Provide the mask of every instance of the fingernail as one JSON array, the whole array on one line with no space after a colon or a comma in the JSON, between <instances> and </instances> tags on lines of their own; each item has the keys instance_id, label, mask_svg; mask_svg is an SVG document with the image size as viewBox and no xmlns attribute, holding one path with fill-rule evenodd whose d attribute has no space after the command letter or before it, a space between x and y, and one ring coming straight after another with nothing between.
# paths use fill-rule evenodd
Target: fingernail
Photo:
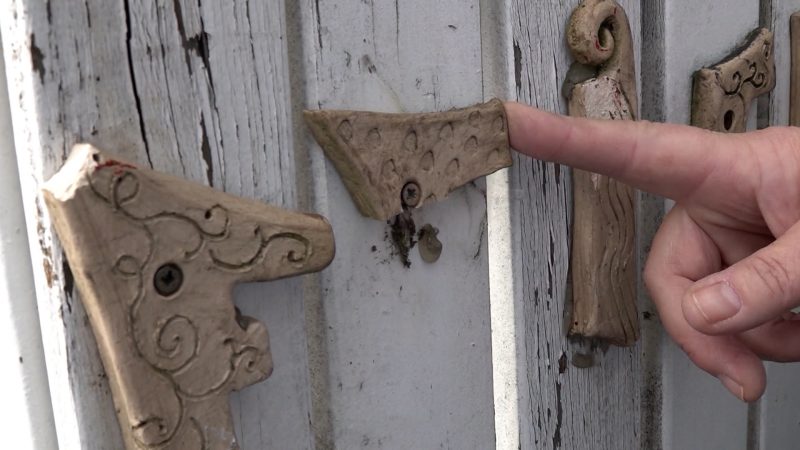
<instances>
[{"instance_id":1,"label":"fingernail","mask_svg":"<svg viewBox=\"0 0 800 450\"><path fill-rule=\"evenodd\" d=\"M724 375L719 375L718 378L721 382L733 395L737 396L740 400L744 401L744 391L743 387L732 379Z\"/></svg>"},{"instance_id":2,"label":"fingernail","mask_svg":"<svg viewBox=\"0 0 800 450\"><path fill-rule=\"evenodd\" d=\"M741 301L735 291L726 283L722 282L711 286L700 289L693 294L693 299L696 306L708 323L713 324L729 318L735 315L741 308Z\"/></svg>"}]
</instances>

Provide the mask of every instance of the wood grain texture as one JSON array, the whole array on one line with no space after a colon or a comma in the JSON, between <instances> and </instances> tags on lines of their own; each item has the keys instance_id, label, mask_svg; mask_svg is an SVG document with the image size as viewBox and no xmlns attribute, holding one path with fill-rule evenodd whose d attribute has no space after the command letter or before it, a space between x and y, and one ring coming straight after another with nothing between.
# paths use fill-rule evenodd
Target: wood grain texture
<instances>
[{"instance_id":1,"label":"wood grain texture","mask_svg":"<svg viewBox=\"0 0 800 450\"><path fill-rule=\"evenodd\" d=\"M520 407L520 443L522 449L592 449L596 448L639 449L641 432L637 415L640 402L640 358L637 347L601 349L590 343L566 339L565 311L570 307L564 301L570 296L568 278L572 200L571 177L566 168L517 156L511 170L512 220L514 239L522 244L513 258L520 264L525 328L524 356L526 371L520 382L521 398L528 401ZM512 1L512 13L516 92L519 100L547 110L566 113L566 105L560 98L560 88L571 62L563 38L570 12L580 2ZM640 2L626 1L621 3L630 17L635 49L639 46Z\"/></svg>"},{"instance_id":2,"label":"wood grain texture","mask_svg":"<svg viewBox=\"0 0 800 450\"><path fill-rule=\"evenodd\" d=\"M641 448L645 449L660 450L664 448L662 434L663 392L662 359L664 351L664 331L659 319L658 313L641 276L637 280L637 289L642 316L640 345L642 358L641 363L642 378L640 408ZM666 53L667 42L665 38L666 21L664 12L666 0L654 0L642 3L641 48L649 51L641 51L641 119L653 121L664 121L665 113L664 109ZM665 201L662 197L640 192L637 204L637 269L640 274L645 265L652 241L662 221L665 211Z\"/></svg>"},{"instance_id":3,"label":"wood grain texture","mask_svg":"<svg viewBox=\"0 0 800 450\"><path fill-rule=\"evenodd\" d=\"M75 145L63 168L43 186L45 201L71 266L94 332L109 380L125 445L129 449L238 449L230 413L228 394L265 379L274 371L267 330L261 322L237 312L230 297L235 283L290 277L323 269L334 257L332 228L322 216L298 213L229 195L196 183L125 163L86 144Z\"/></svg>"},{"instance_id":4,"label":"wood grain texture","mask_svg":"<svg viewBox=\"0 0 800 450\"><path fill-rule=\"evenodd\" d=\"M322 407L312 419L318 427L318 445L340 448L492 448L495 442L492 401L492 378L486 233L486 199L481 181L454 192L446 200L412 212L418 229L427 222L437 228L444 249L436 264L423 263L416 251L411 252L410 269L405 269L384 236L390 231L386 224L361 217L335 168L307 135L312 161L313 193L317 210L332 221L340 251L330 268L322 273L322 328L309 333L323 333L330 363L315 395L321 401L329 401L330 420ZM302 0L295 7L304 47L296 55L302 62L306 108L362 110L384 112L428 112L468 106L482 101L480 13L478 0L371 2Z\"/></svg>"},{"instance_id":5,"label":"wood grain texture","mask_svg":"<svg viewBox=\"0 0 800 450\"><path fill-rule=\"evenodd\" d=\"M800 12L795 12L790 17L789 37L790 43L790 76L789 78L790 88L789 92L790 98L788 102L789 110L789 120L788 124L792 126L800 126ZM777 30L784 31L785 29L784 24L776 23L773 25ZM781 20L784 15L777 15L775 19ZM775 101L774 104L786 104L786 102ZM785 33L781 33L781 37L784 37ZM782 57L780 63L784 61ZM771 113L775 114L774 109Z\"/></svg>"},{"instance_id":6,"label":"wood grain texture","mask_svg":"<svg viewBox=\"0 0 800 450\"><path fill-rule=\"evenodd\" d=\"M5 3L0 15L14 119L15 135L36 280L40 314L59 443L62 448L121 448L121 441L106 380L82 304L74 290L73 275L53 234L42 200L37 194L41 182L57 170L74 142L87 141L102 147L118 149L121 157L136 163L221 188L228 192L292 208L297 202L283 2L175 2L72 0L63 2L16 0ZM276 370L269 380L232 397L234 423L243 448L310 448L308 374L300 280L289 280L237 288L237 303L244 313L263 321L271 331ZM263 301L265 289L271 301Z\"/></svg>"},{"instance_id":7,"label":"wood grain texture","mask_svg":"<svg viewBox=\"0 0 800 450\"><path fill-rule=\"evenodd\" d=\"M31 264L14 143L4 61L0 56L0 203L3 207L3 213L0 217L0 300L0 339L5 343L0 349L0 359L5 369L5 381L0 389L6 407L0 410L1 431L8 441L7 445L20 450L55 449L57 444L53 415L53 408L50 396Z\"/></svg>"},{"instance_id":8,"label":"wood grain texture","mask_svg":"<svg viewBox=\"0 0 800 450\"><path fill-rule=\"evenodd\" d=\"M639 339L639 328L636 291L634 188L605 176L576 169L572 171L573 185L573 230L571 254L572 294L572 313L570 319L570 334L590 338L599 338L618 346L631 346ZM636 120L638 101L633 43L627 16L623 8L615 1L585 0L573 11L567 30L567 41L572 55L576 60L565 78L565 91L570 115L603 120ZM571 79L576 73L588 71L592 75L586 80Z\"/></svg>"},{"instance_id":9,"label":"wood grain texture","mask_svg":"<svg viewBox=\"0 0 800 450\"><path fill-rule=\"evenodd\" d=\"M513 232L511 209L512 196L509 187L509 169L503 169L487 177L487 232L490 285L490 305L495 426L495 449L520 449L520 408L528 402L524 397L526 391L519 381L524 380L527 372L523 350L525 344L524 319L521 313L524 302L521 289L522 268L513 257L522 243L513 240L520 235ZM515 71L510 0L480 0L483 85L484 98L515 99Z\"/></svg>"},{"instance_id":10,"label":"wood grain texture","mask_svg":"<svg viewBox=\"0 0 800 450\"><path fill-rule=\"evenodd\" d=\"M759 26L759 3L747 0L728 0L701 4L688 0L670 0L663 2L660 19L663 23L662 36L653 39L665 43L660 58L664 65L654 68L653 77L661 71L659 91L647 93L653 101L648 108L649 116L673 123L689 124L693 73L700 68L709 66L721 60L739 46L750 31ZM663 387L662 398L661 444L665 449L680 448L696 448L699 441L707 448L744 449L747 444L747 407L730 394L716 379L694 366L681 349L664 333L662 343L661 382ZM748 129L755 128L757 108L752 107L747 118Z\"/></svg>"},{"instance_id":11,"label":"wood grain texture","mask_svg":"<svg viewBox=\"0 0 800 450\"><path fill-rule=\"evenodd\" d=\"M487 103L445 112L429 112L405 114L390 114L361 111L333 110L305 111L304 116L318 143L337 169L353 200L363 215L380 220L388 220L408 208L415 208L447 198L450 193L467 183L510 165L511 161L505 110L501 101L496 99ZM409 184L413 184L413 197L405 198Z\"/></svg>"}]
</instances>

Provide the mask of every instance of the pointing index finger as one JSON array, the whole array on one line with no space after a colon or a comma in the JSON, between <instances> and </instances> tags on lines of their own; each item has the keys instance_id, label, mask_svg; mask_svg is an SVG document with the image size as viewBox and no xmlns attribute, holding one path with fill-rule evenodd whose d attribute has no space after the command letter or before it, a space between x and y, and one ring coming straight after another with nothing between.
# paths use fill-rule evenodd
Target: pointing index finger
<instances>
[{"instance_id":1,"label":"pointing index finger","mask_svg":"<svg viewBox=\"0 0 800 450\"><path fill-rule=\"evenodd\" d=\"M505 106L508 118L511 146L516 150L535 158L563 164L612 177L643 190L675 199L679 199L690 193L715 171L720 168L723 161L729 162L736 157L736 150L745 151L741 142L726 135L688 126L627 121L602 121L560 116L517 103L507 102Z\"/></svg>"}]
</instances>

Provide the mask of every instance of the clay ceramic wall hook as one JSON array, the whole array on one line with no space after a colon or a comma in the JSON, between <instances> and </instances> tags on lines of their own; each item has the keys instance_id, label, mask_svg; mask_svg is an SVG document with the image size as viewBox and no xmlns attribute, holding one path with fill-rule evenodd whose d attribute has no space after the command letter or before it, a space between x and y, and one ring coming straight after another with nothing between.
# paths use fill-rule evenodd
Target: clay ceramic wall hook
<instances>
[{"instance_id":1,"label":"clay ceramic wall hook","mask_svg":"<svg viewBox=\"0 0 800 450\"><path fill-rule=\"evenodd\" d=\"M511 165L506 116L502 102L495 99L485 104L440 113L395 114L339 110L306 111L304 115L309 128L328 158L332 161L361 213L365 216L380 220L387 220L400 213L447 197L449 193L472 180Z\"/></svg>"},{"instance_id":2,"label":"clay ceramic wall hook","mask_svg":"<svg viewBox=\"0 0 800 450\"><path fill-rule=\"evenodd\" d=\"M89 145L77 145L62 169L44 187L44 197L72 270L95 335L110 384L125 444L128 449L230 449L237 448L228 403L228 393L268 378L273 368L266 327L253 319L238 315L231 298L235 282L277 279L323 269L334 256L334 241L330 225L320 216L291 212L226 194L191 182L114 160Z\"/></svg>"},{"instance_id":3,"label":"clay ceramic wall hook","mask_svg":"<svg viewBox=\"0 0 800 450\"><path fill-rule=\"evenodd\" d=\"M570 115L577 115L572 113L573 103L591 98L584 93L589 85L606 84L615 86L609 91L620 90L623 96L617 108L631 117L622 119L635 120L638 114L638 102L633 44L630 27L625 10L614 0L585 0L572 12L566 32L568 47L577 64L573 64L564 87L564 94L570 101ZM579 87L580 92L573 96L574 87ZM585 83L592 79L598 80L594 83ZM586 109L592 106L580 105ZM601 117L615 119L622 117Z\"/></svg>"},{"instance_id":4,"label":"clay ceramic wall hook","mask_svg":"<svg viewBox=\"0 0 800 450\"><path fill-rule=\"evenodd\" d=\"M634 249L635 227L634 204L634 192L632 188L608 177L579 170L573 170L574 222L571 254L572 306L569 334L606 340L612 344L626 346L634 344L639 337L639 322L636 304ZM569 115L608 120L635 120L637 113L637 95L632 37L626 14L622 7L613 0L584 0L573 12L567 28L567 41L575 61L565 80L563 93L568 100Z\"/></svg>"},{"instance_id":5,"label":"clay ceramic wall hook","mask_svg":"<svg viewBox=\"0 0 800 450\"><path fill-rule=\"evenodd\" d=\"M771 91L775 86L775 67L773 51L773 33L766 28L753 30L748 37L746 44L714 66L697 71L694 76L692 103L691 124L698 127L721 132L745 132L749 109L754 99Z\"/></svg>"}]
</instances>

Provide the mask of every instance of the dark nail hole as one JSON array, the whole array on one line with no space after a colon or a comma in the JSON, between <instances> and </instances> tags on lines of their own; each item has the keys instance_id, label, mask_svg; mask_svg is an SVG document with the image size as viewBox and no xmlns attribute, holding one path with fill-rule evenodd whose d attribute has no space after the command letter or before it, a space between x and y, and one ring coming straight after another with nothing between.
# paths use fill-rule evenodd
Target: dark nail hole
<instances>
[{"instance_id":1,"label":"dark nail hole","mask_svg":"<svg viewBox=\"0 0 800 450\"><path fill-rule=\"evenodd\" d=\"M734 112L731 110L729 110L725 113L724 118L724 122L723 124L726 131L730 131L732 129L735 116Z\"/></svg>"},{"instance_id":2,"label":"dark nail hole","mask_svg":"<svg viewBox=\"0 0 800 450\"><path fill-rule=\"evenodd\" d=\"M171 296L179 290L183 282L183 274L181 269L176 264L168 263L158 268L154 276L154 288L161 296Z\"/></svg>"}]
</instances>

